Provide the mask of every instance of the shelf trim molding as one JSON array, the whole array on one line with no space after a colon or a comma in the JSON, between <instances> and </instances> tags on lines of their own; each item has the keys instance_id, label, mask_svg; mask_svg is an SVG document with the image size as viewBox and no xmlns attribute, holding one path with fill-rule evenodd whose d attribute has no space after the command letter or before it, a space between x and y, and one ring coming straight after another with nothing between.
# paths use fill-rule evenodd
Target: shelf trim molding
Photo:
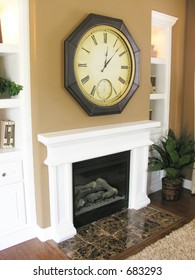
<instances>
[{"instance_id":1,"label":"shelf trim molding","mask_svg":"<svg viewBox=\"0 0 195 280\"><path fill-rule=\"evenodd\" d=\"M9 108L15 108L20 106L20 99L18 98L12 98L8 99L0 99L0 109Z\"/></svg>"},{"instance_id":2,"label":"shelf trim molding","mask_svg":"<svg viewBox=\"0 0 195 280\"><path fill-rule=\"evenodd\" d=\"M0 43L0 55L1 57L4 56L12 54L18 54L19 52L19 46L16 44L8 44Z\"/></svg>"}]
</instances>

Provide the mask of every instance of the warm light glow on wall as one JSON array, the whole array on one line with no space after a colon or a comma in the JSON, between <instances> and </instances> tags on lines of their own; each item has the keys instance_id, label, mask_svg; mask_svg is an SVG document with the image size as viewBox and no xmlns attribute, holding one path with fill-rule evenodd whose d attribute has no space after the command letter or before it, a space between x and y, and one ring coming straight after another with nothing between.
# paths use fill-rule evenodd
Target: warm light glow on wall
<instances>
[{"instance_id":1,"label":"warm light glow on wall","mask_svg":"<svg viewBox=\"0 0 195 280\"><path fill-rule=\"evenodd\" d=\"M156 27L152 28L152 39L151 44L154 45L155 50L159 51L158 52L157 57L163 59L166 57L166 46L167 48L166 41L166 34L164 30L160 28L154 28Z\"/></svg>"},{"instance_id":2,"label":"warm light glow on wall","mask_svg":"<svg viewBox=\"0 0 195 280\"><path fill-rule=\"evenodd\" d=\"M0 0L0 11L1 27L2 31L3 43L8 44L17 44L19 40L18 35L19 34L18 29L18 11L17 0L10 0L3 1L5 0Z\"/></svg>"}]
</instances>

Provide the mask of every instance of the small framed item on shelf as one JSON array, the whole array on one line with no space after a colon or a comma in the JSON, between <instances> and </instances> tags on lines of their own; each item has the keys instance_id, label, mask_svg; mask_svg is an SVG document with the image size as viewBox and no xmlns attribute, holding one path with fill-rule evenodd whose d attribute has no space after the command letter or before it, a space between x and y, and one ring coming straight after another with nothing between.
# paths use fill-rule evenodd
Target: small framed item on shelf
<instances>
[{"instance_id":1,"label":"small framed item on shelf","mask_svg":"<svg viewBox=\"0 0 195 280\"><path fill-rule=\"evenodd\" d=\"M156 91L156 76L151 76L151 85L152 89L151 87L151 93L155 93Z\"/></svg>"},{"instance_id":2,"label":"small framed item on shelf","mask_svg":"<svg viewBox=\"0 0 195 280\"><path fill-rule=\"evenodd\" d=\"M152 109L150 107L149 114L149 120L152 120Z\"/></svg>"},{"instance_id":3,"label":"small framed item on shelf","mask_svg":"<svg viewBox=\"0 0 195 280\"><path fill-rule=\"evenodd\" d=\"M14 147L15 141L15 122L10 120L2 120L1 123L1 148L4 149L10 149Z\"/></svg>"}]
</instances>

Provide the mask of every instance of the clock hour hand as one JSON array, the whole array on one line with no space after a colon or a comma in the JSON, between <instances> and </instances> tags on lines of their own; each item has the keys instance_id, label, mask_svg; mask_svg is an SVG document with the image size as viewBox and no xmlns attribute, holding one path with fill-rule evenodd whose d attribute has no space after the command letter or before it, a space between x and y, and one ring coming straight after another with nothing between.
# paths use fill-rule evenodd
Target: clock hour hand
<instances>
[{"instance_id":1,"label":"clock hour hand","mask_svg":"<svg viewBox=\"0 0 195 280\"><path fill-rule=\"evenodd\" d=\"M105 57L104 65L103 69L100 71L103 72L106 66L107 62L108 50L108 46L105 54Z\"/></svg>"},{"instance_id":2,"label":"clock hour hand","mask_svg":"<svg viewBox=\"0 0 195 280\"><path fill-rule=\"evenodd\" d=\"M109 59L110 60L106 61L107 60L107 56L106 58L104 66L102 70L100 71L103 72L105 68L106 68L108 64L114 56L118 51L120 48L120 46Z\"/></svg>"},{"instance_id":3,"label":"clock hour hand","mask_svg":"<svg viewBox=\"0 0 195 280\"><path fill-rule=\"evenodd\" d=\"M105 56L105 58L104 67L107 63L108 51L108 46L107 49Z\"/></svg>"}]
</instances>

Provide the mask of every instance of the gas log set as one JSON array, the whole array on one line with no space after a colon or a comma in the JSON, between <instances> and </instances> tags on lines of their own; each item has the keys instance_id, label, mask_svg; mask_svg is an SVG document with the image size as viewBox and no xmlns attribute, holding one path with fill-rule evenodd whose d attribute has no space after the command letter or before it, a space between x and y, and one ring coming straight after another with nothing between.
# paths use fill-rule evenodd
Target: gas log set
<instances>
[{"instance_id":1,"label":"gas log set","mask_svg":"<svg viewBox=\"0 0 195 280\"><path fill-rule=\"evenodd\" d=\"M87 184L83 185L75 186L75 209L79 210L81 208L88 205L102 201L108 200L110 198L114 198L117 196L118 192L117 188L110 186L107 181L102 178L99 178L95 181L90 182Z\"/></svg>"}]
</instances>

